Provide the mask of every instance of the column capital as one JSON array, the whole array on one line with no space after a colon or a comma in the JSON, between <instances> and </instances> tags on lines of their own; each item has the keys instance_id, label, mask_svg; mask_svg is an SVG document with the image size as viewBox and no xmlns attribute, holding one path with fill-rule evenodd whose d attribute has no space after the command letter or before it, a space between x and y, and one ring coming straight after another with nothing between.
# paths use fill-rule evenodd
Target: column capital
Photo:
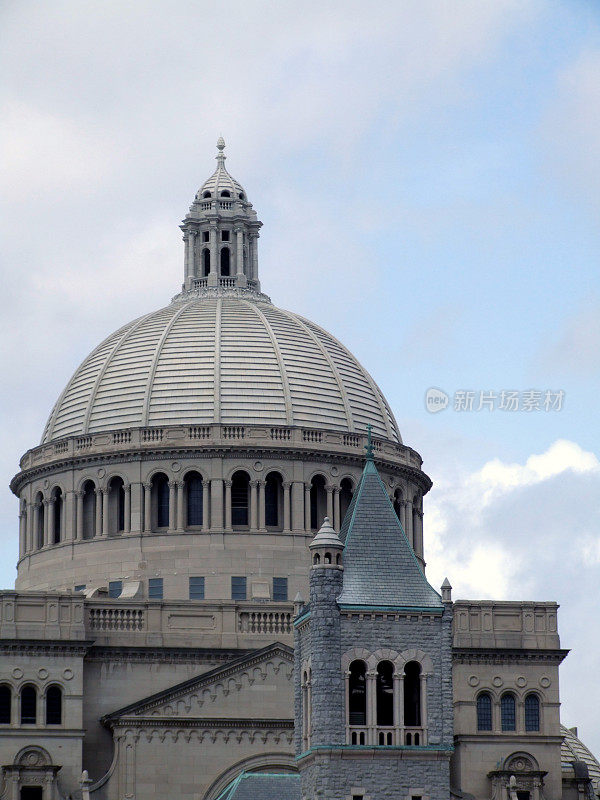
<instances>
[{"instance_id":1,"label":"column capital","mask_svg":"<svg viewBox=\"0 0 600 800\"><path fill-rule=\"evenodd\" d=\"M85 494L86 493L82 490L75 490L74 493L77 498L83 498Z\"/></svg>"},{"instance_id":2,"label":"column capital","mask_svg":"<svg viewBox=\"0 0 600 800\"><path fill-rule=\"evenodd\" d=\"M145 482L142 484L145 490L150 491L151 491L152 487L152 483L149 483Z\"/></svg>"},{"instance_id":3,"label":"column capital","mask_svg":"<svg viewBox=\"0 0 600 800\"><path fill-rule=\"evenodd\" d=\"M339 494L341 490L341 488L339 485L335 485L334 487L333 485L333 490L334 494Z\"/></svg>"},{"instance_id":4,"label":"column capital","mask_svg":"<svg viewBox=\"0 0 600 800\"><path fill-rule=\"evenodd\" d=\"M258 486L259 482L258 480L250 480L249 483L250 488L255 488Z\"/></svg>"},{"instance_id":5,"label":"column capital","mask_svg":"<svg viewBox=\"0 0 600 800\"><path fill-rule=\"evenodd\" d=\"M178 481L174 481L175 485L179 488L182 489L184 486L184 481L182 480L176 480Z\"/></svg>"},{"instance_id":6,"label":"column capital","mask_svg":"<svg viewBox=\"0 0 600 800\"><path fill-rule=\"evenodd\" d=\"M290 489L292 485L292 481L284 481L282 484L282 486L285 490Z\"/></svg>"},{"instance_id":7,"label":"column capital","mask_svg":"<svg viewBox=\"0 0 600 800\"><path fill-rule=\"evenodd\" d=\"M42 501L43 505L46 507L48 507L50 505L51 501L50 499L44 498Z\"/></svg>"},{"instance_id":8,"label":"column capital","mask_svg":"<svg viewBox=\"0 0 600 800\"><path fill-rule=\"evenodd\" d=\"M127 492L131 491L131 483L124 483L123 486L124 491Z\"/></svg>"},{"instance_id":9,"label":"column capital","mask_svg":"<svg viewBox=\"0 0 600 800\"><path fill-rule=\"evenodd\" d=\"M226 480L225 479L224 484L226 488L230 488L232 485L232 481L230 480Z\"/></svg>"},{"instance_id":10,"label":"column capital","mask_svg":"<svg viewBox=\"0 0 600 800\"><path fill-rule=\"evenodd\" d=\"M178 484L176 480L169 480L168 483L169 488L171 489L176 488Z\"/></svg>"}]
</instances>

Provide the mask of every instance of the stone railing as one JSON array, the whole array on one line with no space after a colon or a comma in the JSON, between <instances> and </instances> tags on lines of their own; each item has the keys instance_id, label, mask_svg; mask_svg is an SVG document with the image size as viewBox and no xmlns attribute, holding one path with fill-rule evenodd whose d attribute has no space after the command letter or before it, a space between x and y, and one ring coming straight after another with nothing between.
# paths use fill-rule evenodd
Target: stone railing
<instances>
[{"instance_id":1,"label":"stone railing","mask_svg":"<svg viewBox=\"0 0 600 800\"><path fill-rule=\"evenodd\" d=\"M95 631L123 631L127 632L136 631L141 631L145 629L146 617L144 608L116 607L104 607L97 608L91 607L88 611L88 622L90 630Z\"/></svg>"},{"instance_id":2,"label":"stone railing","mask_svg":"<svg viewBox=\"0 0 600 800\"><path fill-rule=\"evenodd\" d=\"M289 610L242 610L238 611L238 630L243 633L258 634L278 634L289 635L293 633L293 613Z\"/></svg>"},{"instance_id":3,"label":"stone railing","mask_svg":"<svg viewBox=\"0 0 600 800\"><path fill-rule=\"evenodd\" d=\"M560 649L560 643L557 627L557 618L558 604L550 602L475 601L457 600L454 604L453 633L453 647L458 648L471 648Z\"/></svg>"},{"instance_id":4,"label":"stone railing","mask_svg":"<svg viewBox=\"0 0 600 800\"><path fill-rule=\"evenodd\" d=\"M168 426L125 429L64 438L29 450L21 459L20 466L24 470L43 464L96 453L128 452L142 449L197 447L200 439L203 447L231 446L241 440L248 441L254 447L275 447L322 451L324 444L330 453L338 453L363 459L366 435L359 433L347 433L331 430L318 430L293 426L228 425L208 424L202 425ZM374 439L374 448L379 457L395 463L399 462L412 468L420 469L422 461L419 455L409 447L382 439Z\"/></svg>"},{"instance_id":5,"label":"stone railing","mask_svg":"<svg viewBox=\"0 0 600 800\"><path fill-rule=\"evenodd\" d=\"M352 745L381 746L422 746L426 744L426 732L424 727L392 726L385 726L348 725L347 730L347 742Z\"/></svg>"}]
</instances>

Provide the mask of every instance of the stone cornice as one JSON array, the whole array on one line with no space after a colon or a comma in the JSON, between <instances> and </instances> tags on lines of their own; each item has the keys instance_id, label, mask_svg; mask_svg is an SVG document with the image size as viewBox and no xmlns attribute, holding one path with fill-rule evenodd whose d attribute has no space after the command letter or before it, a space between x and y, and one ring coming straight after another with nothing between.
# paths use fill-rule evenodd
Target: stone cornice
<instances>
[{"instance_id":1,"label":"stone cornice","mask_svg":"<svg viewBox=\"0 0 600 800\"><path fill-rule=\"evenodd\" d=\"M33 639L0 639L0 654L7 655L36 655L61 656L66 655L85 656L93 644L93 640L43 640L31 638Z\"/></svg>"},{"instance_id":2,"label":"stone cornice","mask_svg":"<svg viewBox=\"0 0 600 800\"><path fill-rule=\"evenodd\" d=\"M244 729L271 729L294 730L294 719L256 719L234 718L204 718L192 717L124 716L117 719L110 717L103 718L103 724L111 730L116 730L120 728L186 728L229 729L233 728Z\"/></svg>"},{"instance_id":3,"label":"stone cornice","mask_svg":"<svg viewBox=\"0 0 600 800\"><path fill-rule=\"evenodd\" d=\"M461 648L453 647L452 656L453 663L470 664L483 664L524 663L534 661L541 661L560 664L570 651L566 649L547 649L487 648Z\"/></svg>"},{"instance_id":4,"label":"stone cornice","mask_svg":"<svg viewBox=\"0 0 600 800\"><path fill-rule=\"evenodd\" d=\"M322 755L332 759L365 759L369 760L385 758L391 758L396 760L443 761L448 761L454 751L454 747L432 746L385 746L334 745L313 747L296 758L296 763L306 766L316 760Z\"/></svg>"},{"instance_id":5,"label":"stone cornice","mask_svg":"<svg viewBox=\"0 0 600 800\"><path fill-rule=\"evenodd\" d=\"M172 663L210 664L212 662L226 663L240 657L255 652L251 649L241 649L237 648L223 649L171 647L167 646L154 647L94 646L90 648L86 656L85 661L95 662Z\"/></svg>"}]
</instances>

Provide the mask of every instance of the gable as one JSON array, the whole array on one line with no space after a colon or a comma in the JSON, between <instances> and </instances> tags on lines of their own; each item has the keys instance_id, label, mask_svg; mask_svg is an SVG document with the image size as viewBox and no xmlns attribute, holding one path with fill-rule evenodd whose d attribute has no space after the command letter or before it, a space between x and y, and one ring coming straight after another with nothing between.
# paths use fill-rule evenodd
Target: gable
<instances>
[{"instance_id":1,"label":"gable","mask_svg":"<svg viewBox=\"0 0 600 800\"><path fill-rule=\"evenodd\" d=\"M196 720L200 718L221 719L254 719L259 716L263 719L281 720L289 718L289 711L293 706L293 650L286 645L275 644L254 652L148 697L105 716L101 722L112 727L126 719L132 722L150 719L154 722L173 720Z\"/></svg>"}]
</instances>

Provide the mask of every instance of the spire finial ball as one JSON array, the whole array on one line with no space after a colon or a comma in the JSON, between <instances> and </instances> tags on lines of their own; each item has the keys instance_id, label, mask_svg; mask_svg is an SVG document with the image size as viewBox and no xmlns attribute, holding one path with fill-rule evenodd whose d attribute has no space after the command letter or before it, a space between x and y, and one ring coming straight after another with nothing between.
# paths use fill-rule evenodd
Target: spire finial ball
<instances>
[{"instance_id":1,"label":"spire finial ball","mask_svg":"<svg viewBox=\"0 0 600 800\"><path fill-rule=\"evenodd\" d=\"M217 141L217 149L222 152L224 150L225 146L225 142L222 136L219 136L218 140Z\"/></svg>"}]
</instances>

